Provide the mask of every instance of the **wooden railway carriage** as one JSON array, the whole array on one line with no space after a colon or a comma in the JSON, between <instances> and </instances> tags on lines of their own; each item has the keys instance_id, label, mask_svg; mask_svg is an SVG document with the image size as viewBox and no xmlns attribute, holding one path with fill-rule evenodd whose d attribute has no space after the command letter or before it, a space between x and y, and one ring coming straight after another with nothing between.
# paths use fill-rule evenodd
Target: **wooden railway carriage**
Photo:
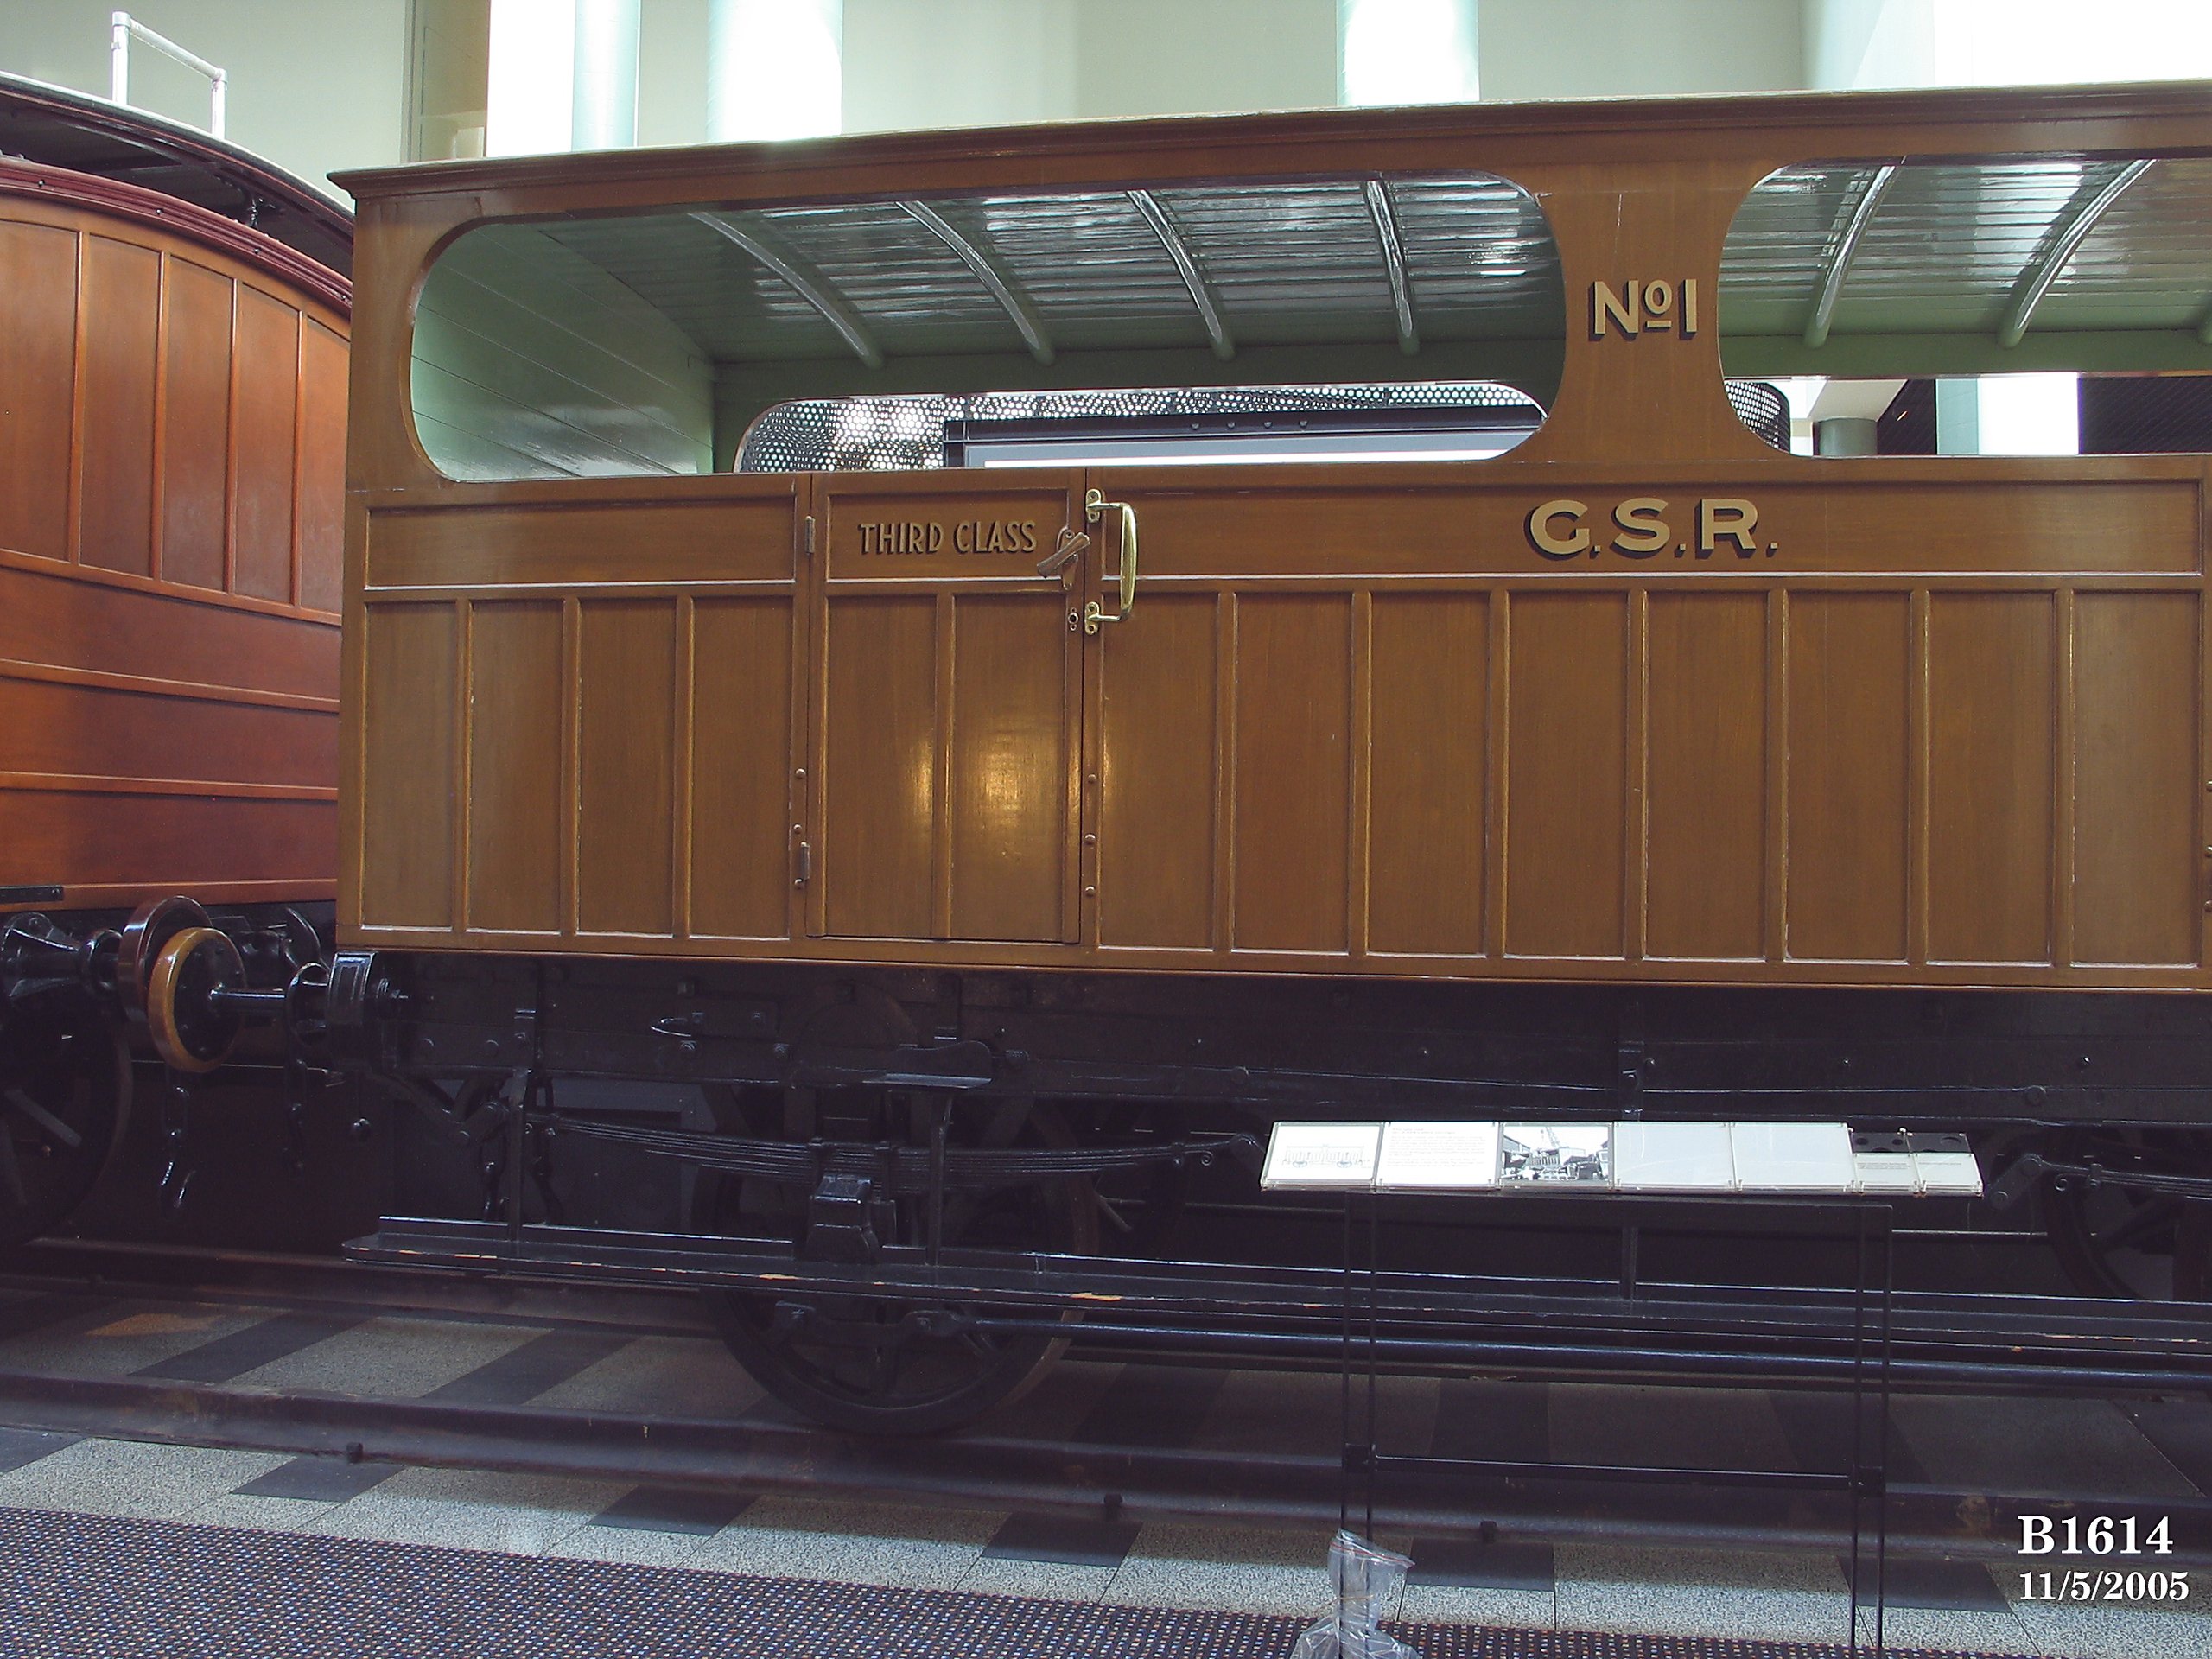
<instances>
[{"instance_id":1,"label":"wooden railway carriage","mask_svg":"<svg viewBox=\"0 0 2212 1659\"><path fill-rule=\"evenodd\" d=\"M2204 457L1812 458L1779 453L1732 409L1724 376L2212 368L2212 91L2177 87L1332 112L472 162L356 175L360 262L348 511L340 930L330 1040L486 1151L483 1226L390 1223L369 1254L554 1272L643 1272L716 1286L738 1351L786 1399L865 1428L957 1421L1018 1387L1077 1308L1163 1306L1064 1259L1168 1205L1173 1170L1275 1116L1845 1116L1864 1128L1970 1130L2018 1191L2070 1171L2050 1210L2071 1261L2114 1287L2151 1252L2179 1294L2204 1294L2208 861ZM895 396L1236 387L1282 426L1398 388L1484 382L1526 393L1541 425L1491 459L1157 463L732 472L745 435L793 416L864 426ZM656 1231L565 1229L583 1171L638 1147L699 1170L689 1218ZM657 1116L561 1103L567 1078L700 1084L711 1108Z\"/></svg>"},{"instance_id":2,"label":"wooden railway carriage","mask_svg":"<svg viewBox=\"0 0 2212 1659\"><path fill-rule=\"evenodd\" d=\"M346 360L349 222L343 208L245 153L170 123L37 83L0 76L0 1243L46 1230L67 1213L97 1175L129 1106L129 1071L103 1021L126 1011L143 1020L148 991L184 963L163 947L189 931L212 959L272 988L320 956L334 888L337 623ZM200 1068L158 1020L152 1037L174 1065Z\"/></svg>"}]
</instances>

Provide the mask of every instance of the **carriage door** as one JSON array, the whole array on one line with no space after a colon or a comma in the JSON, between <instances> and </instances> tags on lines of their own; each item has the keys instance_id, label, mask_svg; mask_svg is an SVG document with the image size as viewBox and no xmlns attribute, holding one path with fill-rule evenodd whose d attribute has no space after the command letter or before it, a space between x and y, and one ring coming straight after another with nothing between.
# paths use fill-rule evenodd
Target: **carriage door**
<instances>
[{"instance_id":1,"label":"carriage door","mask_svg":"<svg viewBox=\"0 0 2212 1659\"><path fill-rule=\"evenodd\" d=\"M801 864L811 933L830 938L1073 943L1077 932L1081 647L1080 586L1086 558L1070 541L1086 530L1081 474L1059 470L824 477L816 493L812 588L816 641L808 804Z\"/></svg>"}]
</instances>

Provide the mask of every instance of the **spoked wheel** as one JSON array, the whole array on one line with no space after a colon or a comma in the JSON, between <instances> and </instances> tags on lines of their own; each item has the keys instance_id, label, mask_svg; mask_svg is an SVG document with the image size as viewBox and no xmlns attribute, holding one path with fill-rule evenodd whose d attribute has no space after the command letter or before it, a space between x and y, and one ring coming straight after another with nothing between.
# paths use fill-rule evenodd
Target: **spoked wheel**
<instances>
[{"instance_id":1,"label":"spoked wheel","mask_svg":"<svg viewBox=\"0 0 2212 1659\"><path fill-rule=\"evenodd\" d=\"M867 1434L922 1434L958 1427L1013 1400L1039 1379L1068 1345L1065 1337L988 1332L969 1326L970 1308L859 1296L784 1298L755 1293L714 1292L708 1296L719 1327L735 1357L767 1392L795 1410L835 1428ZM1099 1212L1087 1180L1065 1179L985 1192L947 1194L940 1239L944 1247L1095 1254ZM808 1192L753 1178L702 1173L694 1205L702 1231L798 1240L804 1228ZM1069 1133L1052 1108L1025 1103L993 1103L955 1110L949 1128L953 1145L1003 1147L1066 1146ZM820 1104L819 1130L861 1139L863 1124L887 1138L898 1138L910 1116L904 1096L876 1091L824 1091ZM758 1135L782 1135L782 1109L772 1095L728 1103L718 1111L726 1129ZM922 1198L895 1199L895 1234L882 1242L921 1244L927 1224Z\"/></svg>"},{"instance_id":2,"label":"spoked wheel","mask_svg":"<svg viewBox=\"0 0 2212 1659\"><path fill-rule=\"evenodd\" d=\"M2051 1186L2044 1196L2046 1226L2056 1258L2072 1282L2087 1294L2149 1300L2212 1300L2212 1204L2075 1180ZM2069 1130L2055 1142L2054 1158L2120 1172L2202 1175L2212 1171L2212 1135L2200 1130L2117 1128Z\"/></svg>"},{"instance_id":3,"label":"spoked wheel","mask_svg":"<svg viewBox=\"0 0 2212 1659\"><path fill-rule=\"evenodd\" d=\"M89 1193L121 1136L130 1099L130 1057L118 1034L89 1016L74 1023L25 1022L0 1039L0 1246L13 1245L48 1232L61 1224Z\"/></svg>"}]
</instances>

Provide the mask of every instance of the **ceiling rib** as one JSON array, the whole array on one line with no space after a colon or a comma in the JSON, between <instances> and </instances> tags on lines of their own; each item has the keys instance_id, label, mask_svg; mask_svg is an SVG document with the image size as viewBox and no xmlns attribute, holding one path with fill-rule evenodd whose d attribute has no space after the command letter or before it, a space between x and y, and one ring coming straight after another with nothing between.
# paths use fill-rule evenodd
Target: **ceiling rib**
<instances>
[{"instance_id":1,"label":"ceiling rib","mask_svg":"<svg viewBox=\"0 0 2212 1659\"><path fill-rule=\"evenodd\" d=\"M2016 346L2025 335L2036 309L2089 232L2121 195L2155 165L2155 157L2130 162L2085 200L2077 192L2075 210L2063 219L2017 282L1998 335L1999 344L2006 348Z\"/></svg>"},{"instance_id":2,"label":"ceiling rib","mask_svg":"<svg viewBox=\"0 0 2212 1659\"><path fill-rule=\"evenodd\" d=\"M1210 285L1181 231L1164 207L1146 189L1131 189L1125 194L1158 236L1182 278L1207 333L1214 356L1224 361L1235 356L1236 346Z\"/></svg>"},{"instance_id":3,"label":"ceiling rib","mask_svg":"<svg viewBox=\"0 0 2212 1659\"><path fill-rule=\"evenodd\" d=\"M886 359L863 319L830 280L777 235L762 226L742 226L711 212L694 212L688 216L736 245L785 282L830 322L853 351L870 369L881 369Z\"/></svg>"},{"instance_id":4,"label":"ceiling rib","mask_svg":"<svg viewBox=\"0 0 2212 1659\"><path fill-rule=\"evenodd\" d=\"M1834 313L1846 278L1875 216L1900 170L1899 163L1885 162L1876 168L1853 207L1848 220L1833 253L1823 270L1815 306L1803 331L1803 343L1811 349L1823 346L1830 332Z\"/></svg>"},{"instance_id":5,"label":"ceiling rib","mask_svg":"<svg viewBox=\"0 0 2212 1659\"><path fill-rule=\"evenodd\" d=\"M1400 349L1408 357L1418 353L1420 346L1402 240L1386 187L1381 180L1370 179L1364 181L1365 197L1380 243L1392 294Z\"/></svg>"},{"instance_id":6,"label":"ceiling rib","mask_svg":"<svg viewBox=\"0 0 2212 1659\"><path fill-rule=\"evenodd\" d=\"M982 237L971 237L955 228L933 209L920 201L903 201L899 205L905 212L934 233L965 263L976 278L1007 313L1037 362L1048 365L1055 360L1055 351L1044 321L1015 276Z\"/></svg>"}]
</instances>

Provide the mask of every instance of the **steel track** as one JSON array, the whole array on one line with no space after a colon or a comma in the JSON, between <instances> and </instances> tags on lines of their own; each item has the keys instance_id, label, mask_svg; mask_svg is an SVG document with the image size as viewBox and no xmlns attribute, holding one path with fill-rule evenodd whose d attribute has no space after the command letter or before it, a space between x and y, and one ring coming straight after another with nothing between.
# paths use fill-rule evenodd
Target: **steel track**
<instances>
[{"instance_id":1,"label":"steel track","mask_svg":"<svg viewBox=\"0 0 2212 1659\"><path fill-rule=\"evenodd\" d=\"M797 1491L1076 1515L1334 1524L1341 1465L1330 1448L1256 1454L1093 1446L979 1433L920 1440L865 1439L776 1421L712 1421L545 1408L469 1406L299 1391L270 1392L137 1377L88 1378L0 1368L0 1422L73 1433L419 1465L465 1467L671 1485ZM0 1282L21 1290L238 1303L288 1310L370 1307L412 1316L586 1327L637 1335L708 1335L696 1295L668 1290L573 1287L247 1253L49 1241L0 1260ZM1581 1477L1566 1465L1554 1477L1454 1478L1446 1488L1408 1475L1383 1494L1380 1507L1394 1525L1433 1536L1477 1535L1488 1523L1524 1540L1558 1542L1626 1541L1698 1548L1833 1547L1846 1522L1840 1501L1738 1491L1685 1471L1679 1480L1624 1487ZM2018 1491L1915 1483L1891 1485L1891 1547L1905 1554L2012 1559L2021 1512L2170 1516L2183 1554L2212 1566L2212 1499Z\"/></svg>"}]
</instances>

